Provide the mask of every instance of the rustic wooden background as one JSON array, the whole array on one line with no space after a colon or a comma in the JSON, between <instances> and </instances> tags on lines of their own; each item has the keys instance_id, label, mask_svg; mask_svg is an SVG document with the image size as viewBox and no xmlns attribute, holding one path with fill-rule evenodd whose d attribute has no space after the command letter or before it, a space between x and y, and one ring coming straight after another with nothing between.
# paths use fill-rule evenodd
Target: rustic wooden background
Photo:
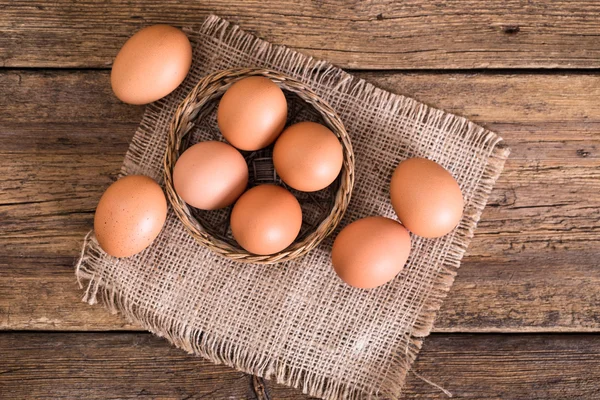
<instances>
[{"instance_id":1,"label":"rustic wooden background","mask_svg":"<svg viewBox=\"0 0 600 400\"><path fill-rule=\"evenodd\" d=\"M433 1L429 0L379 1L284 0L193 2L167 0L145 1L4 1L0 6L0 399L68 398L253 399L307 399L299 391L276 385L190 356L100 308L81 303L82 292L74 279L73 266L86 232L92 227L94 209L102 192L115 178L143 108L120 103L112 96L108 77L112 59L126 39L138 29L156 23L197 27L206 15L213 12L274 43L284 44L336 64L381 87L467 117L501 134L513 151L494 190L454 286L415 365L416 372L450 390L457 399L499 399L600 398L600 28L600 3L596 1ZM406 389L406 398L445 398L444 394L410 374Z\"/></svg>"}]
</instances>

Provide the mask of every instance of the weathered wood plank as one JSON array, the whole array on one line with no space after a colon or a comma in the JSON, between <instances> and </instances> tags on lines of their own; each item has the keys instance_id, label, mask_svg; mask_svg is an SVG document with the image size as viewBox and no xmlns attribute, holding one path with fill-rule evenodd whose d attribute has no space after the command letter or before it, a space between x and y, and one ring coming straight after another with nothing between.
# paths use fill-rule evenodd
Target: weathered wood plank
<instances>
[{"instance_id":1,"label":"weathered wood plank","mask_svg":"<svg viewBox=\"0 0 600 400\"><path fill-rule=\"evenodd\" d=\"M379 85L473 119L499 132L512 148L512 154L490 200L456 282L437 320L436 331L600 331L597 306L600 302L600 278L597 259L600 252L600 108L596 107L600 92L600 76L593 74L558 75L520 74L421 74L361 73L363 77ZM0 329L44 329L73 330L136 329L101 309L77 302L81 294L75 283L72 267L85 233L91 228L94 208L103 190L114 180L143 108L121 104L111 96L107 71L9 71L0 73L0 107L4 112L0 128L0 269Z\"/></svg>"},{"instance_id":2,"label":"weathered wood plank","mask_svg":"<svg viewBox=\"0 0 600 400\"><path fill-rule=\"evenodd\" d=\"M73 262L72 258L57 266L55 259L45 260L35 260L41 265L40 270L44 271L50 268L54 268L53 275L47 275L42 272L36 272L34 266L30 270L28 278L16 277L5 274L0 278L0 330L64 330L87 331L122 330L142 330L139 326L128 324L122 316L110 314L107 310L102 307L89 305L80 301L84 292L79 288L71 266ZM8 265L0 265L4 271ZM16 260L16 265L21 260Z\"/></svg>"},{"instance_id":3,"label":"weathered wood plank","mask_svg":"<svg viewBox=\"0 0 600 400\"><path fill-rule=\"evenodd\" d=\"M434 328L434 332L600 332L600 319L597 306L600 302L598 273L597 252L582 255L575 252L561 254L561 258L553 259L548 256L530 255L504 262L489 262L466 258L458 277L439 314ZM4 259L0 266L5 272L0 278L0 330L72 330L76 331L131 330L141 330L138 326L129 324L118 315L112 315L98 305L90 306L80 301L84 293L79 288L73 274L74 253L73 257L41 259L18 257ZM24 267L13 273L15 266ZM582 259L582 263L577 264L578 257Z\"/></svg>"},{"instance_id":4,"label":"weathered wood plank","mask_svg":"<svg viewBox=\"0 0 600 400\"><path fill-rule=\"evenodd\" d=\"M149 334L67 334L33 333L29 334L0 334L0 397L7 399L116 399L143 398L166 399L250 399L254 397L250 383L250 376L222 365L215 365L199 357L190 355Z\"/></svg>"},{"instance_id":5,"label":"weathered wood plank","mask_svg":"<svg viewBox=\"0 0 600 400\"><path fill-rule=\"evenodd\" d=\"M241 398L254 399L250 377L225 366L217 366L173 347L163 340L144 333L7 333L0 333L0 386L3 396L10 398L74 398L99 399L116 398L125 399L143 397L167 399L199 398L222 399ZM417 373L449 390L457 399L500 399L597 398L600 393L597 382L600 378L600 337L595 335L497 335L433 334L426 341L414 366ZM405 393L406 398L447 399L443 393L409 373ZM298 390L266 381L272 399L309 399Z\"/></svg>"},{"instance_id":6,"label":"weathered wood plank","mask_svg":"<svg viewBox=\"0 0 600 400\"><path fill-rule=\"evenodd\" d=\"M427 338L413 368L418 374L448 390L455 399L527 400L568 399L594 399L600 396L597 368L599 364L600 340L599 335L494 335L434 334ZM449 399L441 391L409 373L404 393L407 399L419 398L428 399ZM281 385L269 384L270 394L277 399L310 399L304 395L299 395L297 390Z\"/></svg>"},{"instance_id":7,"label":"weathered wood plank","mask_svg":"<svg viewBox=\"0 0 600 400\"><path fill-rule=\"evenodd\" d=\"M412 0L399 3L391 0L379 0L375 2L327 0L320 1L270 0L255 2L228 0L209 2L186 2L177 0L78 2L67 0L40 2L7 0L0 2L0 65L12 67L108 67L125 39L142 27L157 23L166 23L178 26L198 26L208 14L215 13L272 42L289 46L347 68L373 69L542 68L600 68L600 21L597 17L600 11L600 4L593 0L538 2L524 3L518 0L492 2L481 0L443 1Z\"/></svg>"}]
</instances>

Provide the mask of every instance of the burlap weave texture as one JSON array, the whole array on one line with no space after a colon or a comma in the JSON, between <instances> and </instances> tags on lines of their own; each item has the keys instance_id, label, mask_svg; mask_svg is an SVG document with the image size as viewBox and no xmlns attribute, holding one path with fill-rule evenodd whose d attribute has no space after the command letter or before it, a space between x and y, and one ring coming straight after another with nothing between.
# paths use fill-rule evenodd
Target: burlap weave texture
<instances>
[{"instance_id":1,"label":"burlap weave texture","mask_svg":"<svg viewBox=\"0 0 600 400\"><path fill-rule=\"evenodd\" d=\"M280 46L273 46L212 15L206 20L199 31L185 30L194 46L193 68L182 86L166 98L149 106L133 139L123 165L122 174L145 174L161 182L167 129L174 109L202 76L218 70L240 67L261 67L280 71L306 83L338 112L351 138L356 160L356 176L352 200L340 228L358 218L375 214L395 218L389 199L389 181L395 166L403 159L417 156L430 158L448 169L459 182L466 204L464 216L457 230L441 239L425 239L412 236L412 253L406 268L394 281L374 290L358 290L342 283L331 269L330 251L335 233L304 258L277 265L242 265L221 257L196 243L170 210L164 230L149 248L132 258L113 259L102 251L91 234L76 270L77 278L88 283L84 300L94 303L99 299L112 311L121 312L125 317L186 350L218 362L301 389L310 394L327 399L399 398L406 374L418 352L423 338L429 334L437 310L449 290L490 192L509 153L499 136L464 119L432 108L411 99L383 91L339 69ZM197 134L201 140L204 132L201 126Z\"/></svg>"}]
</instances>

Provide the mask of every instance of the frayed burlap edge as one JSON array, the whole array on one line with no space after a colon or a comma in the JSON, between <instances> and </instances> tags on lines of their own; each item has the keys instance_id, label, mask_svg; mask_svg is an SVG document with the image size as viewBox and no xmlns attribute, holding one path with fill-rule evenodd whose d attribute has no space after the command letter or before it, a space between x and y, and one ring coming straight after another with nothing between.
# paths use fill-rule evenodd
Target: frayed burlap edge
<instances>
[{"instance_id":1,"label":"frayed burlap edge","mask_svg":"<svg viewBox=\"0 0 600 400\"><path fill-rule=\"evenodd\" d=\"M430 107L407 97L386 92L323 61L316 60L284 47L273 45L244 32L216 16L209 16L201 28L199 34L213 41L215 37L238 50L266 58L268 63L274 70L279 65L293 67L302 80L307 80L319 73L320 78L316 85L335 89L358 99L368 107L395 114L401 117L414 119L453 134L459 134L473 142L486 143L489 147L488 162L470 205L465 211L464 216L454 235L452 246L430 293L416 319L405 354L394 355L402 369L387 384L385 393L365 393L361 389L348 386L298 368L292 369L274 360L185 325L170 318L159 318L143 310L138 309L128 298L121 295L108 283L95 274L89 263L97 256L98 247L92 232L87 235L81 256L76 265L76 275L81 287L86 280L87 286L83 300L94 305L98 300L113 313L119 312L131 323L140 325L160 337L164 337L177 347L206 358L215 363L221 363L245 372L270 379L274 378L279 383L300 389L306 394L327 399L348 399L377 398L381 395L396 398L400 395L406 375L421 347L424 337L430 334L437 313L452 284L490 193L503 168L510 151L496 134L465 119ZM141 156L141 151L152 133L149 125L141 124L138 129L125 158L120 174L125 175ZM143 121L151 121L156 119L163 104L162 100L147 106ZM157 181L162 182L162 177L149 173ZM194 35L198 33L187 29L188 34Z\"/></svg>"}]
</instances>

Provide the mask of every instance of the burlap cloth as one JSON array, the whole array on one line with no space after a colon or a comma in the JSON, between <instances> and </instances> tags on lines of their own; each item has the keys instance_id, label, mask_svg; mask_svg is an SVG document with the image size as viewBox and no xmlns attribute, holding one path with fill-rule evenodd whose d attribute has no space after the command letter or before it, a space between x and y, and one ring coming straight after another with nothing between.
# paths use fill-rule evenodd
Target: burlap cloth
<instances>
[{"instance_id":1,"label":"burlap cloth","mask_svg":"<svg viewBox=\"0 0 600 400\"><path fill-rule=\"evenodd\" d=\"M112 312L121 312L125 317L183 349L232 367L302 389L305 393L327 399L399 398L407 373L432 325L435 315L451 285L487 199L509 153L497 135L464 119L429 107L409 98L383 91L339 69L286 48L262 41L213 15L206 20L199 31L186 30L194 46L194 63L185 83L170 96L147 107L146 113L132 140L122 168L123 174L145 174L161 182L167 127L175 107L202 76L214 71L238 67L265 67L285 73L306 83L338 112L351 137L356 160L356 177L352 200L341 226L363 216L378 215L396 218L389 200L389 181L394 168L402 159L419 156L430 158L450 170L461 186L466 205L463 219L456 231L435 241L412 236L412 254L403 272L392 282L373 290L360 290L341 283L330 265L330 250L335 233L305 257L293 262L265 266L241 264L220 257L195 242L170 210L164 230L148 249L131 258L117 259L106 255L90 234L75 273L80 281L88 281L84 300L94 304L99 298Z\"/></svg>"}]
</instances>

